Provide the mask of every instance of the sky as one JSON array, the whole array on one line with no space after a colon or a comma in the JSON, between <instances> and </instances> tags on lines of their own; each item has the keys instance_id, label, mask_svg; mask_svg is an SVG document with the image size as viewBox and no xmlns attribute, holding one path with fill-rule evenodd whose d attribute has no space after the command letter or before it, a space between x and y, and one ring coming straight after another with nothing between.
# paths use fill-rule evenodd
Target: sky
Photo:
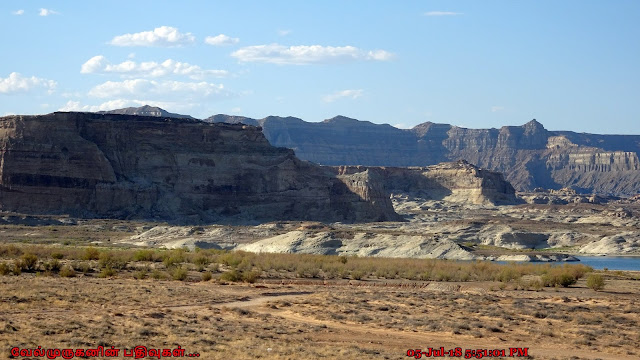
<instances>
[{"instance_id":1,"label":"sky","mask_svg":"<svg viewBox=\"0 0 640 360\"><path fill-rule=\"evenodd\" d=\"M521 125L534 118L551 130L617 134L640 134L640 0L441 1L276 1L131 1L20 1L4 0L0 2L0 116L11 114L42 114L57 111L96 111L148 104L202 119L220 113L260 118L271 115L299 117L307 121L320 121L340 115L406 129L427 121L473 128L498 128L505 125Z\"/></svg>"}]
</instances>

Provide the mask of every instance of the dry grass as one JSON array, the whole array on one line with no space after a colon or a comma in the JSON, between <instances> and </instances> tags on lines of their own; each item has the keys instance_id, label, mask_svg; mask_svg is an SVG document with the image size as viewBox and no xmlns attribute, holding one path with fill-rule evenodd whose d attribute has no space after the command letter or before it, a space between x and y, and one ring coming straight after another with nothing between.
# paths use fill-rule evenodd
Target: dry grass
<instances>
[{"instance_id":1,"label":"dry grass","mask_svg":"<svg viewBox=\"0 0 640 360\"><path fill-rule=\"evenodd\" d=\"M490 291L495 282L453 283L450 291L435 291L432 287L406 283L389 286L370 286L369 282L356 282L352 285L221 285L216 283L125 279L99 279L78 274L76 278L56 278L24 274L20 276L0 276L0 351L7 353L10 348L59 347L88 348L100 345L127 348L139 345L163 348L181 346L189 352L199 352L204 359L253 358L278 359L311 358L360 358L364 355L373 358L400 359L411 348L439 347L488 348L530 347L530 354L536 359L592 358L613 359L631 359L640 356L636 346L640 339L640 311L634 304L640 296L640 289L631 280L612 280L606 291L594 292L582 280L573 288L546 289L540 292L514 290Z\"/></svg>"},{"instance_id":2,"label":"dry grass","mask_svg":"<svg viewBox=\"0 0 640 360\"><path fill-rule=\"evenodd\" d=\"M30 272L43 271L53 276L57 271L47 270L47 266L55 265L58 270L63 265L71 265L76 271L103 277L129 277L144 279L149 271L163 271L175 280L197 281L202 278L201 272L210 272L223 281L255 283L258 279L292 279L297 278L335 280L345 279L362 280L373 279L386 280L439 281L449 282L496 281L521 289L539 290L543 287L571 286L594 269L580 264L572 265L567 264L561 265L524 263L500 264L483 261L463 262L428 259L370 258L300 254L257 254L239 251L203 250L189 251L185 249L136 249L124 248L12 244L0 244L0 258L4 260L0 273L9 273L13 269L19 272ZM152 278L165 278L156 272Z\"/></svg>"}]
</instances>

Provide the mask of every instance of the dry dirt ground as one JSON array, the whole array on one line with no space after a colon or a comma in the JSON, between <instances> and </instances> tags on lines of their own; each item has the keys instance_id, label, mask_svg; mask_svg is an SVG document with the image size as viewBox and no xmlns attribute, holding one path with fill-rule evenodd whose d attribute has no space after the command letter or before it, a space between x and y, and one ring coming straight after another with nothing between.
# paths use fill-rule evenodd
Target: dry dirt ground
<instances>
[{"instance_id":1,"label":"dry dirt ground","mask_svg":"<svg viewBox=\"0 0 640 360\"><path fill-rule=\"evenodd\" d=\"M498 283L478 282L456 283L395 283L386 285L367 281L354 281L339 283L264 283L236 285L223 285L212 282L189 282L86 277L56 278L23 274L19 276L0 276L0 358L10 358L10 348L94 348L99 346L131 349L138 344L153 348L175 348L179 345L189 353L199 353L201 359L363 359L407 359L407 350L433 348L492 349L528 348L528 359L640 359L640 287L637 280L610 280L603 292L587 289L583 279L571 288L545 289L541 291L499 290Z\"/></svg>"}]
</instances>

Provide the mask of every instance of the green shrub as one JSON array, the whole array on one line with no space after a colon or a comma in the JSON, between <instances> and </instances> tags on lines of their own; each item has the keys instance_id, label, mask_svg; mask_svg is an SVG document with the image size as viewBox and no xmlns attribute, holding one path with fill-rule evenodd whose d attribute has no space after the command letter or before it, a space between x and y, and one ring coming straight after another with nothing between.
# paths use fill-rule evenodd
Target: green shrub
<instances>
[{"instance_id":1,"label":"green shrub","mask_svg":"<svg viewBox=\"0 0 640 360\"><path fill-rule=\"evenodd\" d=\"M542 290L544 284L543 284L542 280L538 279L534 279L529 282L529 284L533 290L538 291Z\"/></svg>"},{"instance_id":2,"label":"green shrub","mask_svg":"<svg viewBox=\"0 0 640 360\"><path fill-rule=\"evenodd\" d=\"M76 275L76 273L74 269L69 265L64 265L60 270L59 275L62 277L70 278L71 277L75 277Z\"/></svg>"},{"instance_id":3,"label":"green shrub","mask_svg":"<svg viewBox=\"0 0 640 360\"><path fill-rule=\"evenodd\" d=\"M167 274L164 272L157 269L154 269L151 274L151 277L156 280L164 280L167 278Z\"/></svg>"},{"instance_id":4,"label":"green shrub","mask_svg":"<svg viewBox=\"0 0 640 360\"><path fill-rule=\"evenodd\" d=\"M10 244L6 245L1 245L0 248L0 256L5 257L16 257L22 255L23 253L22 249L13 244Z\"/></svg>"},{"instance_id":5,"label":"green shrub","mask_svg":"<svg viewBox=\"0 0 640 360\"><path fill-rule=\"evenodd\" d=\"M139 250L135 252L133 257L134 261L153 261L154 259L154 251L149 249L145 249L143 250Z\"/></svg>"},{"instance_id":6,"label":"green shrub","mask_svg":"<svg viewBox=\"0 0 640 360\"><path fill-rule=\"evenodd\" d=\"M207 256L203 255L198 255L193 261L193 263L199 266L203 267L207 266L210 262L210 260Z\"/></svg>"},{"instance_id":7,"label":"green shrub","mask_svg":"<svg viewBox=\"0 0 640 360\"><path fill-rule=\"evenodd\" d=\"M21 256L20 260L16 261L16 265L22 270L20 271L31 272L36 270L37 266L38 259L36 255L31 253L26 253Z\"/></svg>"},{"instance_id":8,"label":"green shrub","mask_svg":"<svg viewBox=\"0 0 640 360\"><path fill-rule=\"evenodd\" d=\"M176 266L184 262L185 262L185 254L184 256L185 251L182 249L174 249L163 254L163 262L166 268L168 268Z\"/></svg>"},{"instance_id":9,"label":"green shrub","mask_svg":"<svg viewBox=\"0 0 640 360\"><path fill-rule=\"evenodd\" d=\"M100 254L98 264L100 269L105 269L109 268L117 270L122 270L126 268L128 262L124 254L116 254L112 252L105 252Z\"/></svg>"},{"instance_id":10,"label":"green shrub","mask_svg":"<svg viewBox=\"0 0 640 360\"><path fill-rule=\"evenodd\" d=\"M352 272L351 273L351 277L355 280L360 280L364 278L366 274L364 271L360 270L356 270Z\"/></svg>"},{"instance_id":11,"label":"green shrub","mask_svg":"<svg viewBox=\"0 0 640 360\"><path fill-rule=\"evenodd\" d=\"M53 259L44 263L43 266L44 270L49 273L56 273L60 271L61 269L61 264L57 259Z\"/></svg>"},{"instance_id":12,"label":"green shrub","mask_svg":"<svg viewBox=\"0 0 640 360\"><path fill-rule=\"evenodd\" d=\"M8 264L4 263L0 263L0 275L6 275L12 272L11 268Z\"/></svg>"},{"instance_id":13,"label":"green shrub","mask_svg":"<svg viewBox=\"0 0 640 360\"><path fill-rule=\"evenodd\" d=\"M174 280L177 280L182 281L186 279L188 274L188 270L186 268L182 267L176 267L171 271L171 275Z\"/></svg>"},{"instance_id":14,"label":"green shrub","mask_svg":"<svg viewBox=\"0 0 640 360\"><path fill-rule=\"evenodd\" d=\"M145 268L144 269L140 269L136 271L133 273L133 277L138 280L142 280L148 277L149 270Z\"/></svg>"},{"instance_id":15,"label":"green shrub","mask_svg":"<svg viewBox=\"0 0 640 360\"><path fill-rule=\"evenodd\" d=\"M85 262L74 262L72 266L75 271L81 272L86 274L92 272L92 269L89 263Z\"/></svg>"},{"instance_id":16,"label":"green shrub","mask_svg":"<svg viewBox=\"0 0 640 360\"><path fill-rule=\"evenodd\" d=\"M553 268L547 273L541 276L544 286L549 287L556 287L558 286L567 287L576 283L577 281L576 273L574 273L569 269L566 266L562 268L559 267Z\"/></svg>"},{"instance_id":17,"label":"green shrub","mask_svg":"<svg viewBox=\"0 0 640 360\"><path fill-rule=\"evenodd\" d=\"M109 268L103 268L98 275L98 277L103 278L113 277L117 275L117 270L113 268L107 267Z\"/></svg>"},{"instance_id":18,"label":"green shrub","mask_svg":"<svg viewBox=\"0 0 640 360\"><path fill-rule=\"evenodd\" d=\"M245 272L242 276L242 280L247 283L255 283L259 277L259 273L255 271L248 271L250 272Z\"/></svg>"},{"instance_id":19,"label":"green shrub","mask_svg":"<svg viewBox=\"0 0 640 360\"><path fill-rule=\"evenodd\" d=\"M201 280L204 282L210 281L212 278L212 273L210 272L203 272L201 276Z\"/></svg>"},{"instance_id":20,"label":"green shrub","mask_svg":"<svg viewBox=\"0 0 640 360\"><path fill-rule=\"evenodd\" d=\"M605 283L604 278L602 275L598 274L590 274L587 278L586 282L588 287L596 291L600 291L601 290L605 287Z\"/></svg>"},{"instance_id":21,"label":"green shrub","mask_svg":"<svg viewBox=\"0 0 640 360\"><path fill-rule=\"evenodd\" d=\"M508 282L514 280L518 280L521 276L520 272L519 272L515 269L513 265L504 265L504 267L498 276L498 280L502 282Z\"/></svg>"},{"instance_id":22,"label":"green shrub","mask_svg":"<svg viewBox=\"0 0 640 360\"><path fill-rule=\"evenodd\" d=\"M573 275L565 273L561 273L559 277L558 284L564 287L567 287L576 283L578 281L577 280Z\"/></svg>"},{"instance_id":23,"label":"green shrub","mask_svg":"<svg viewBox=\"0 0 640 360\"><path fill-rule=\"evenodd\" d=\"M90 247L86 248L82 257L82 259L87 260L98 260L100 256L100 254L99 250L94 247Z\"/></svg>"},{"instance_id":24,"label":"green shrub","mask_svg":"<svg viewBox=\"0 0 640 360\"><path fill-rule=\"evenodd\" d=\"M238 282L242 280L242 274L238 271L234 269L229 271L225 272L220 276L220 280L223 281L234 282Z\"/></svg>"},{"instance_id":25,"label":"green shrub","mask_svg":"<svg viewBox=\"0 0 640 360\"><path fill-rule=\"evenodd\" d=\"M233 268L237 267L242 261L243 259L243 253L237 252L229 252L220 257L220 262L225 265L229 266Z\"/></svg>"},{"instance_id":26,"label":"green shrub","mask_svg":"<svg viewBox=\"0 0 640 360\"><path fill-rule=\"evenodd\" d=\"M60 252L53 252L51 255L52 258L55 259L59 260L64 258L64 254Z\"/></svg>"}]
</instances>

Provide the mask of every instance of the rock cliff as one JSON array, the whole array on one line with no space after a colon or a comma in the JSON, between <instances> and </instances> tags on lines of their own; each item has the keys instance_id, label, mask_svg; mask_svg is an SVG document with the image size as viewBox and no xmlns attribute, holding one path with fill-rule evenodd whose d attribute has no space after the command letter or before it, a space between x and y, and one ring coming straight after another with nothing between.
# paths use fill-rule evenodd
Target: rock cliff
<instances>
[{"instance_id":1,"label":"rock cliff","mask_svg":"<svg viewBox=\"0 0 640 360\"><path fill-rule=\"evenodd\" d=\"M506 126L499 129L468 129L446 124L424 123L409 130L401 130L388 125L380 125L339 116L319 123L311 123L295 118L268 117L260 120L216 114L206 121L219 122L238 122L262 126L264 134L273 145L292 148L300 158L327 165L404 166L426 166L448 161L463 159L480 167L504 173L506 178L519 191L529 191L539 187L551 189L572 188L581 193L596 193L616 195L634 195L640 192L640 135L604 135L586 134L563 131L548 131L537 121L533 120L521 126Z\"/></svg>"},{"instance_id":2,"label":"rock cliff","mask_svg":"<svg viewBox=\"0 0 640 360\"><path fill-rule=\"evenodd\" d=\"M502 174L479 168L463 160L456 162L444 163L426 167L412 167L406 168L384 167L343 166L333 168L339 178L347 176L360 176L356 178L376 179L372 183L382 184L375 187L363 181L352 183L346 182L350 189L359 194L366 192L363 198L370 201L379 202L385 201L382 194L391 193L395 195L400 194L414 199L431 200L440 200L449 202L473 204L490 204L494 205L507 204L516 204L518 201L515 195L515 191L511 184L503 179ZM390 201L387 195L386 201Z\"/></svg>"},{"instance_id":3,"label":"rock cliff","mask_svg":"<svg viewBox=\"0 0 640 360\"><path fill-rule=\"evenodd\" d=\"M147 218L193 223L222 221L253 222L275 220L378 221L399 219L388 201L378 201L379 188L366 189L368 182L357 180L360 193L354 193L350 188L352 183L349 177L337 178L330 170L298 159L292 150L271 146L259 128L240 124L213 124L186 118L155 117L108 114L58 112L41 116L9 116L0 118L0 210L41 214L68 214L85 217Z\"/></svg>"}]
</instances>

